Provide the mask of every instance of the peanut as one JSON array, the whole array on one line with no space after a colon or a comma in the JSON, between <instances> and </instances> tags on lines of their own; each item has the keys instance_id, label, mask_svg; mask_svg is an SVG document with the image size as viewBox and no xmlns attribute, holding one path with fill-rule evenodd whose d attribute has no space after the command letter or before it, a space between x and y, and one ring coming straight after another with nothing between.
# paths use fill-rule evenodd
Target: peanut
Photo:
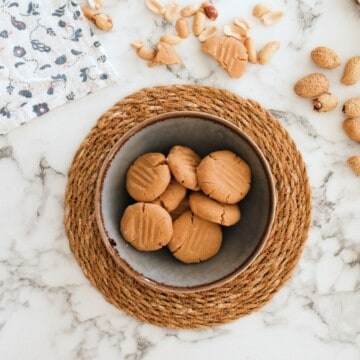
<instances>
[{"instance_id":1,"label":"peanut","mask_svg":"<svg viewBox=\"0 0 360 360\"><path fill-rule=\"evenodd\" d=\"M304 77L297 81L297 82L294 86L294 90L296 94L302 97L309 98L315 98L320 95L329 91L329 82L326 76L320 73L313 73Z\"/></svg>"},{"instance_id":2,"label":"peanut","mask_svg":"<svg viewBox=\"0 0 360 360\"><path fill-rule=\"evenodd\" d=\"M207 27L198 37L201 42L203 42L217 35L217 32L218 30L216 26L210 26L212 27Z\"/></svg>"},{"instance_id":3,"label":"peanut","mask_svg":"<svg viewBox=\"0 0 360 360\"><path fill-rule=\"evenodd\" d=\"M360 56L354 56L348 60L345 67L343 76L341 82L346 85L354 85L360 78Z\"/></svg>"},{"instance_id":4,"label":"peanut","mask_svg":"<svg viewBox=\"0 0 360 360\"><path fill-rule=\"evenodd\" d=\"M163 16L165 12L165 8L164 7L159 1L155 0L145 0L145 3L149 10L150 10L154 13L158 15Z\"/></svg>"},{"instance_id":5,"label":"peanut","mask_svg":"<svg viewBox=\"0 0 360 360\"><path fill-rule=\"evenodd\" d=\"M271 59L280 46L280 42L276 41L274 41L265 45L263 49L260 52L258 56L258 63L263 65L269 63Z\"/></svg>"},{"instance_id":6,"label":"peanut","mask_svg":"<svg viewBox=\"0 0 360 360\"><path fill-rule=\"evenodd\" d=\"M223 30L225 35L232 37L239 40L243 41L246 36L246 32L245 32L239 27L233 24L229 25L225 25Z\"/></svg>"},{"instance_id":7,"label":"peanut","mask_svg":"<svg viewBox=\"0 0 360 360\"><path fill-rule=\"evenodd\" d=\"M87 0L89 7L95 10L99 10L103 5L104 0Z\"/></svg>"},{"instance_id":8,"label":"peanut","mask_svg":"<svg viewBox=\"0 0 360 360\"><path fill-rule=\"evenodd\" d=\"M191 5L184 7L180 12L180 13L182 17L190 17L194 15L195 15L195 13L199 11L200 7L201 6L195 5Z\"/></svg>"},{"instance_id":9,"label":"peanut","mask_svg":"<svg viewBox=\"0 0 360 360\"><path fill-rule=\"evenodd\" d=\"M360 118L348 118L350 119L346 119L343 123L343 128L348 137L352 140L356 142L360 142Z\"/></svg>"},{"instance_id":10,"label":"peanut","mask_svg":"<svg viewBox=\"0 0 360 360\"><path fill-rule=\"evenodd\" d=\"M154 58L152 63L150 63L151 65L160 64L170 65L175 64L180 64L181 62L180 58L173 47L167 43L161 42L157 45L157 52L155 58Z\"/></svg>"},{"instance_id":11,"label":"peanut","mask_svg":"<svg viewBox=\"0 0 360 360\"><path fill-rule=\"evenodd\" d=\"M180 38L184 39L188 37L190 33L189 26L187 20L183 18L179 18L177 19L175 27L177 32Z\"/></svg>"},{"instance_id":12,"label":"peanut","mask_svg":"<svg viewBox=\"0 0 360 360\"><path fill-rule=\"evenodd\" d=\"M243 18L239 17L235 17L233 20L234 25L241 28L246 32L250 29L250 24Z\"/></svg>"},{"instance_id":13,"label":"peanut","mask_svg":"<svg viewBox=\"0 0 360 360\"><path fill-rule=\"evenodd\" d=\"M198 37L204 30L206 25L206 16L203 12L199 11L195 14L193 25L193 29L194 35Z\"/></svg>"},{"instance_id":14,"label":"peanut","mask_svg":"<svg viewBox=\"0 0 360 360\"><path fill-rule=\"evenodd\" d=\"M108 15L101 13L96 13L98 14L93 14L92 22L101 30L108 31L112 29L113 28L113 24L112 20Z\"/></svg>"},{"instance_id":15,"label":"peanut","mask_svg":"<svg viewBox=\"0 0 360 360\"><path fill-rule=\"evenodd\" d=\"M150 61L154 59L155 55L155 51L151 48L149 47L143 46L136 50L137 55L142 59Z\"/></svg>"},{"instance_id":16,"label":"peanut","mask_svg":"<svg viewBox=\"0 0 360 360\"><path fill-rule=\"evenodd\" d=\"M175 16L177 11L178 11L179 6L175 1L171 1L173 2L168 3L165 8L164 13L164 17L167 21L171 21L174 17Z\"/></svg>"},{"instance_id":17,"label":"peanut","mask_svg":"<svg viewBox=\"0 0 360 360\"><path fill-rule=\"evenodd\" d=\"M182 39L178 36L174 35L163 35L160 39L161 42L164 42L170 45L174 45L178 44L181 40Z\"/></svg>"},{"instance_id":18,"label":"peanut","mask_svg":"<svg viewBox=\"0 0 360 360\"><path fill-rule=\"evenodd\" d=\"M318 112L327 112L332 110L337 106L338 102L337 97L330 93L325 93L313 100L313 109Z\"/></svg>"},{"instance_id":19,"label":"peanut","mask_svg":"<svg viewBox=\"0 0 360 360\"><path fill-rule=\"evenodd\" d=\"M251 37L247 37L244 42L248 55L248 60L252 63L254 64L257 63L257 55L254 42L252 38Z\"/></svg>"},{"instance_id":20,"label":"peanut","mask_svg":"<svg viewBox=\"0 0 360 360\"><path fill-rule=\"evenodd\" d=\"M205 2L206 3L203 3L201 7L204 11L205 15L211 20L216 20L216 19L218 16L218 12L214 5L213 5L209 3Z\"/></svg>"},{"instance_id":21,"label":"peanut","mask_svg":"<svg viewBox=\"0 0 360 360\"><path fill-rule=\"evenodd\" d=\"M343 108L343 112L349 117L354 117L352 118L359 117L360 117L360 97L356 97L350 99L345 102Z\"/></svg>"},{"instance_id":22,"label":"peanut","mask_svg":"<svg viewBox=\"0 0 360 360\"><path fill-rule=\"evenodd\" d=\"M333 69L339 66L341 63L339 56L331 49L326 47L317 47L311 51L311 59L312 59L314 63L323 68L328 69Z\"/></svg>"},{"instance_id":23,"label":"peanut","mask_svg":"<svg viewBox=\"0 0 360 360\"><path fill-rule=\"evenodd\" d=\"M348 164L352 171L358 176L360 176L360 156L351 156L347 161Z\"/></svg>"},{"instance_id":24,"label":"peanut","mask_svg":"<svg viewBox=\"0 0 360 360\"><path fill-rule=\"evenodd\" d=\"M281 20L283 16L283 12L281 11L273 11L263 14L260 18L261 22L265 25L272 25L280 21Z\"/></svg>"},{"instance_id":25,"label":"peanut","mask_svg":"<svg viewBox=\"0 0 360 360\"><path fill-rule=\"evenodd\" d=\"M257 4L253 9L253 16L259 18L260 18L267 13L269 13L271 10L272 9L263 4Z\"/></svg>"}]
</instances>

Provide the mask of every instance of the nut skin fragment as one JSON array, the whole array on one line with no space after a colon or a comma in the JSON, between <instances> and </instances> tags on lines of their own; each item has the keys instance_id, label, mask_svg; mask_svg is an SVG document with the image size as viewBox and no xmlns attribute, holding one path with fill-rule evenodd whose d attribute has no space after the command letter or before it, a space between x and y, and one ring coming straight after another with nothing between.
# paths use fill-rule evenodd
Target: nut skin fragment
<instances>
[{"instance_id":1,"label":"nut skin fragment","mask_svg":"<svg viewBox=\"0 0 360 360\"><path fill-rule=\"evenodd\" d=\"M360 97L356 97L350 99L345 102L343 107L343 111L348 117L357 118L355 117L360 117Z\"/></svg>"},{"instance_id":2,"label":"nut skin fragment","mask_svg":"<svg viewBox=\"0 0 360 360\"><path fill-rule=\"evenodd\" d=\"M260 18L267 13L271 12L271 8L263 4L257 4L253 9L253 16L259 18Z\"/></svg>"},{"instance_id":3,"label":"nut skin fragment","mask_svg":"<svg viewBox=\"0 0 360 360\"><path fill-rule=\"evenodd\" d=\"M246 49L242 42L232 37L223 36L221 37L214 37L209 39L202 44L202 50L207 53L214 57L229 74L232 77L236 78L240 78L245 71L246 70L248 57Z\"/></svg>"},{"instance_id":4,"label":"nut skin fragment","mask_svg":"<svg viewBox=\"0 0 360 360\"><path fill-rule=\"evenodd\" d=\"M328 92L329 88L329 82L327 78L324 74L318 73L312 73L298 80L294 86L294 90L297 95L306 98L315 98L320 95Z\"/></svg>"},{"instance_id":5,"label":"nut skin fragment","mask_svg":"<svg viewBox=\"0 0 360 360\"><path fill-rule=\"evenodd\" d=\"M175 27L179 37L183 39L187 38L190 34L189 25L186 19L182 18L179 18L176 22L176 23Z\"/></svg>"},{"instance_id":6,"label":"nut skin fragment","mask_svg":"<svg viewBox=\"0 0 360 360\"><path fill-rule=\"evenodd\" d=\"M336 96L330 93L325 93L313 100L313 109L318 112L327 112L332 110L335 109L338 103Z\"/></svg>"},{"instance_id":7,"label":"nut skin fragment","mask_svg":"<svg viewBox=\"0 0 360 360\"><path fill-rule=\"evenodd\" d=\"M348 137L352 140L356 142L360 142L360 118L348 118L350 119L346 119L343 123L343 128Z\"/></svg>"},{"instance_id":8,"label":"nut skin fragment","mask_svg":"<svg viewBox=\"0 0 360 360\"><path fill-rule=\"evenodd\" d=\"M244 42L248 55L248 59L251 63L256 64L257 62L257 55L254 41L253 40L251 37L247 37Z\"/></svg>"},{"instance_id":9,"label":"nut skin fragment","mask_svg":"<svg viewBox=\"0 0 360 360\"><path fill-rule=\"evenodd\" d=\"M205 30L206 24L206 16L203 12L199 11L195 14L195 15L193 23L193 32L196 37L197 37Z\"/></svg>"},{"instance_id":10,"label":"nut skin fragment","mask_svg":"<svg viewBox=\"0 0 360 360\"><path fill-rule=\"evenodd\" d=\"M154 59L153 58L153 62L149 64L151 66L156 65L160 65L162 64L167 65L180 64L181 60L174 48L170 45L164 42L160 42L157 46L157 52Z\"/></svg>"},{"instance_id":11,"label":"nut skin fragment","mask_svg":"<svg viewBox=\"0 0 360 360\"><path fill-rule=\"evenodd\" d=\"M213 20L213 21L217 19L218 15L218 12L214 5L206 2L201 5L203 6L201 6L204 11L204 12L208 19Z\"/></svg>"},{"instance_id":12,"label":"nut skin fragment","mask_svg":"<svg viewBox=\"0 0 360 360\"><path fill-rule=\"evenodd\" d=\"M200 7L199 5L190 5L188 6L187 6L182 9L181 8L180 15L183 17L190 17L194 15L195 15L195 13L199 11Z\"/></svg>"},{"instance_id":13,"label":"nut skin fragment","mask_svg":"<svg viewBox=\"0 0 360 360\"><path fill-rule=\"evenodd\" d=\"M311 54L311 58L314 63L319 66L326 69L333 69L339 66L340 66L341 62L339 56L331 49L327 47L317 47L312 50Z\"/></svg>"},{"instance_id":14,"label":"nut skin fragment","mask_svg":"<svg viewBox=\"0 0 360 360\"><path fill-rule=\"evenodd\" d=\"M347 161L348 165L354 173L358 176L360 176L360 156L351 156Z\"/></svg>"},{"instance_id":15,"label":"nut skin fragment","mask_svg":"<svg viewBox=\"0 0 360 360\"><path fill-rule=\"evenodd\" d=\"M355 84L359 81L360 77L360 56L354 56L348 60L345 67L343 76L341 80L342 83L349 86Z\"/></svg>"},{"instance_id":16,"label":"nut skin fragment","mask_svg":"<svg viewBox=\"0 0 360 360\"><path fill-rule=\"evenodd\" d=\"M269 63L271 59L280 46L280 42L276 41L274 41L265 45L263 49L260 52L258 56L258 63L263 65Z\"/></svg>"}]
</instances>

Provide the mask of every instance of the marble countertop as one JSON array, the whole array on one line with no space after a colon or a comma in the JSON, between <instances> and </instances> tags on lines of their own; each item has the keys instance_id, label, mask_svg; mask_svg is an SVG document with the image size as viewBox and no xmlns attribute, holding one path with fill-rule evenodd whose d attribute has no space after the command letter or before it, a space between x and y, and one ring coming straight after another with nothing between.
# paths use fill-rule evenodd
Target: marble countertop
<instances>
[{"instance_id":1,"label":"marble countertop","mask_svg":"<svg viewBox=\"0 0 360 360\"><path fill-rule=\"evenodd\" d=\"M342 68L325 72L331 83L331 91L338 96L340 104L336 110L327 114L318 114L312 111L311 102L297 97L292 90L293 83L303 75L320 70L310 61L309 53L314 46L325 45L337 51L343 61L359 52L360 12L352 0L276 0L270 2L274 8L283 10L286 16L278 25L265 28L251 17L251 10L257 1L214 1L219 10L218 26L230 22L235 14L253 20L252 33L259 47L271 40L279 40L282 46L268 66L252 65L241 79L230 79L214 60L201 53L197 40L192 37L177 46L185 67L163 68L148 68L129 46L130 42L142 39L154 44L165 31L171 33L172 27L148 11L142 1L105 0L106 6L103 11L111 15L114 21L114 31L98 34L119 76L116 84L53 111L19 128L0 138L0 355L3 360L14 359L183 359L187 358L264 360L273 359L335 359L358 360L360 355L360 180L347 168L346 161L350 155L360 154L359 144L350 141L341 129L342 120L341 105L348 97L360 96L360 84L348 88L340 84ZM227 89L245 97L253 98L272 111L293 137L302 153L307 166L313 193L313 222L306 248L292 278L270 303L258 312L227 325L205 331L179 331L164 329L141 323L109 305L84 276L71 253L63 225L63 206L67 172L77 148L102 113L123 97L143 87L176 83L209 85ZM184 5L190 2L179 0Z\"/></svg>"}]
</instances>

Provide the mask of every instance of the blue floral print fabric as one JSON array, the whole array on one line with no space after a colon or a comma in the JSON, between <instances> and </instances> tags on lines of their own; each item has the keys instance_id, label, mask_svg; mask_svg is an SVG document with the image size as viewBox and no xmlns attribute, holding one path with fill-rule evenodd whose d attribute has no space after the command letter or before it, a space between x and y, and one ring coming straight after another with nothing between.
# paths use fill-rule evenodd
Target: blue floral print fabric
<instances>
[{"instance_id":1,"label":"blue floral print fabric","mask_svg":"<svg viewBox=\"0 0 360 360\"><path fill-rule=\"evenodd\" d=\"M4 134L16 127L46 113L52 109L65 103L79 98L108 85L116 79L117 75L108 61L100 43L92 31L88 22L82 14L79 6L76 2L67 0L0 0L0 134Z\"/></svg>"}]
</instances>

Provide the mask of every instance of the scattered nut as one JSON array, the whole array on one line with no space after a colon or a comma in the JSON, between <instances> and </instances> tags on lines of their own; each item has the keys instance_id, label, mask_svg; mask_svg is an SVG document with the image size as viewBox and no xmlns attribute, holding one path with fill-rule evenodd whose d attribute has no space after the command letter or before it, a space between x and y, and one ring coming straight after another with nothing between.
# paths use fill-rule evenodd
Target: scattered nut
<instances>
[{"instance_id":1,"label":"scattered nut","mask_svg":"<svg viewBox=\"0 0 360 360\"><path fill-rule=\"evenodd\" d=\"M203 12L199 11L195 14L193 25L193 29L194 35L198 37L204 30L206 26L206 16Z\"/></svg>"},{"instance_id":2,"label":"scattered nut","mask_svg":"<svg viewBox=\"0 0 360 360\"><path fill-rule=\"evenodd\" d=\"M155 50L149 47L143 46L138 49L137 50L136 52L139 57L145 60L146 60L150 61L154 59L155 55Z\"/></svg>"},{"instance_id":3,"label":"scattered nut","mask_svg":"<svg viewBox=\"0 0 360 360\"><path fill-rule=\"evenodd\" d=\"M312 73L298 80L294 86L294 90L296 94L302 97L307 98L314 98L324 93L328 92L329 88L329 82L327 78L324 74L318 73Z\"/></svg>"},{"instance_id":4,"label":"scattered nut","mask_svg":"<svg viewBox=\"0 0 360 360\"><path fill-rule=\"evenodd\" d=\"M313 109L318 112L327 112L332 110L337 107L338 102L337 97L330 93L325 93L313 100Z\"/></svg>"},{"instance_id":5,"label":"scattered nut","mask_svg":"<svg viewBox=\"0 0 360 360\"><path fill-rule=\"evenodd\" d=\"M112 29L113 28L113 24L112 19L107 15L102 13L98 13L93 15L93 21L96 26L101 30L108 31Z\"/></svg>"},{"instance_id":6,"label":"scattered nut","mask_svg":"<svg viewBox=\"0 0 360 360\"><path fill-rule=\"evenodd\" d=\"M218 28L215 26L210 26L212 27L207 27L198 37L201 42L203 42L211 38L216 36L217 34Z\"/></svg>"},{"instance_id":7,"label":"scattered nut","mask_svg":"<svg viewBox=\"0 0 360 360\"><path fill-rule=\"evenodd\" d=\"M81 6L81 10L84 16L89 20L93 22L93 12L90 10L91 9L85 6Z\"/></svg>"},{"instance_id":8,"label":"scattered nut","mask_svg":"<svg viewBox=\"0 0 360 360\"><path fill-rule=\"evenodd\" d=\"M175 16L177 11L178 11L179 6L174 0L166 5L164 13L164 17L167 21L171 21L174 17Z\"/></svg>"},{"instance_id":9,"label":"scattered nut","mask_svg":"<svg viewBox=\"0 0 360 360\"><path fill-rule=\"evenodd\" d=\"M235 17L233 20L234 26L235 24L238 28L239 27L244 30L245 33L250 29L250 25L248 21L247 21L243 18L239 17Z\"/></svg>"},{"instance_id":10,"label":"scattered nut","mask_svg":"<svg viewBox=\"0 0 360 360\"><path fill-rule=\"evenodd\" d=\"M345 102L343 108L343 112L349 117L354 117L352 118L360 117L360 97L356 97L350 99Z\"/></svg>"},{"instance_id":11,"label":"scattered nut","mask_svg":"<svg viewBox=\"0 0 360 360\"><path fill-rule=\"evenodd\" d=\"M356 142L360 142L360 118L348 118L350 119L346 119L343 123L343 129L350 139Z\"/></svg>"},{"instance_id":12,"label":"scattered nut","mask_svg":"<svg viewBox=\"0 0 360 360\"><path fill-rule=\"evenodd\" d=\"M239 27L233 24L229 25L225 25L223 30L225 35L228 36L232 37L241 41L243 41L245 37L246 39L247 34Z\"/></svg>"},{"instance_id":13,"label":"scattered nut","mask_svg":"<svg viewBox=\"0 0 360 360\"><path fill-rule=\"evenodd\" d=\"M312 59L314 63L323 68L328 69L333 69L339 66L341 63L339 56L331 49L327 47L317 47L311 51L311 59Z\"/></svg>"},{"instance_id":14,"label":"scattered nut","mask_svg":"<svg viewBox=\"0 0 360 360\"><path fill-rule=\"evenodd\" d=\"M252 38L251 37L247 37L244 42L244 44L247 50L248 56L248 60L252 63L254 64L257 63L257 55L254 42Z\"/></svg>"},{"instance_id":15,"label":"scattered nut","mask_svg":"<svg viewBox=\"0 0 360 360\"><path fill-rule=\"evenodd\" d=\"M204 11L205 15L211 20L216 20L218 16L218 12L214 5L210 4L212 3L204 2L201 7Z\"/></svg>"},{"instance_id":16,"label":"scattered nut","mask_svg":"<svg viewBox=\"0 0 360 360\"><path fill-rule=\"evenodd\" d=\"M253 9L253 16L259 18L260 18L267 13L269 13L271 10L272 9L263 4L257 4Z\"/></svg>"},{"instance_id":17,"label":"scattered nut","mask_svg":"<svg viewBox=\"0 0 360 360\"><path fill-rule=\"evenodd\" d=\"M160 39L161 42L164 42L170 45L174 45L178 44L181 40L181 38L179 36L175 35L163 35Z\"/></svg>"},{"instance_id":18,"label":"scattered nut","mask_svg":"<svg viewBox=\"0 0 360 360\"><path fill-rule=\"evenodd\" d=\"M207 53L214 57L229 74L232 77L236 78L240 78L245 71L247 66L247 62L248 58L246 49L242 42L232 37L223 36L221 37L213 37L205 41L202 45L202 50Z\"/></svg>"},{"instance_id":19,"label":"scattered nut","mask_svg":"<svg viewBox=\"0 0 360 360\"><path fill-rule=\"evenodd\" d=\"M195 5L191 5L184 7L180 12L180 13L182 17L190 17L194 15L195 15L195 13L199 11L200 7L201 6Z\"/></svg>"},{"instance_id":20,"label":"scattered nut","mask_svg":"<svg viewBox=\"0 0 360 360\"><path fill-rule=\"evenodd\" d=\"M145 0L145 3L148 8L154 13L158 15L163 16L165 12L165 8L164 7L159 1L155 0Z\"/></svg>"},{"instance_id":21,"label":"scattered nut","mask_svg":"<svg viewBox=\"0 0 360 360\"><path fill-rule=\"evenodd\" d=\"M280 42L276 41L274 41L265 45L263 49L260 52L258 56L258 63L263 65L269 63L272 57L279 48L280 46Z\"/></svg>"},{"instance_id":22,"label":"scattered nut","mask_svg":"<svg viewBox=\"0 0 360 360\"><path fill-rule=\"evenodd\" d=\"M153 61L149 64L150 66L164 64L166 65L179 64L181 63L181 59L172 46L166 43L162 42L160 42L157 46L157 52Z\"/></svg>"},{"instance_id":23,"label":"scattered nut","mask_svg":"<svg viewBox=\"0 0 360 360\"><path fill-rule=\"evenodd\" d=\"M349 166L352 170L357 176L360 176L360 156L351 156L347 161L347 162Z\"/></svg>"},{"instance_id":24,"label":"scattered nut","mask_svg":"<svg viewBox=\"0 0 360 360\"><path fill-rule=\"evenodd\" d=\"M280 21L284 15L282 11L273 11L263 14L260 18L261 22L265 25L272 25Z\"/></svg>"},{"instance_id":25,"label":"scattered nut","mask_svg":"<svg viewBox=\"0 0 360 360\"><path fill-rule=\"evenodd\" d=\"M96 10L99 10L103 5L104 0L87 0L89 7Z\"/></svg>"},{"instance_id":26,"label":"scattered nut","mask_svg":"<svg viewBox=\"0 0 360 360\"><path fill-rule=\"evenodd\" d=\"M349 59L346 64L341 82L346 85L354 85L360 78L360 56L354 56Z\"/></svg>"},{"instance_id":27,"label":"scattered nut","mask_svg":"<svg viewBox=\"0 0 360 360\"><path fill-rule=\"evenodd\" d=\"M177 32L179 36L179 37L183 39L188 37L190 34L189 25L186 19L182 18L178 18L178 19L175 26Z\"/></svg>"},{"instance_id":28,"label":"scattered nut","mask_svg":"<svg viewBox=\"0 0 360 360\"><path fill-rule=\"evenodd\" d=\"M139 42L135 42L131 43L131 46L135 49L137 50L144 46L143 42L141 41L137 41Z\"/></svg>"}]
</instances>

